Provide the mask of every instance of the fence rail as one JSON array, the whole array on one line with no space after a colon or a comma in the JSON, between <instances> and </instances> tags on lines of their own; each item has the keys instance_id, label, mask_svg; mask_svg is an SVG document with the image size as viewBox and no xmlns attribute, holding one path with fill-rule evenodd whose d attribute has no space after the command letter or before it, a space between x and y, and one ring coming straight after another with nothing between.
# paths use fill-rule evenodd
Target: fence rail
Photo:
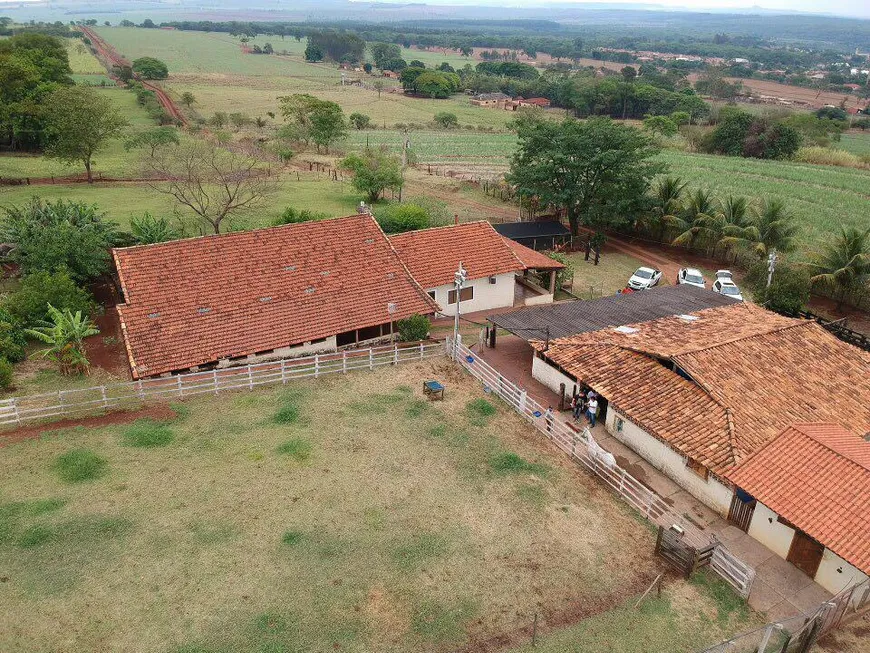
<instances>
[{"instance_id":1,"label":"fence rail","mask_svg":"<svg viewBox=\"0 0 870 653\"><path fill-rule=\"evenodd\" d=\"M741 634L706 649L700 653L808 653L818 640L827 633L840 626L843 620L870 606L870 579L865 579L863 582L849 585L833 597L802 615L771 623L761 628Z\"/></svg>"},{"instance_id":2,"label":"fence rail","mask_svg":"<svg viewBox=\"0 0 870 653\"><path fill-rule=\"evenodd\" d=\"M666 528L676 524L684 531L683 540L689 545L699 549L715 544L710 566L744 597L748 597L755 574L754 569L732 554L719 542L674 511L665 500L607 457L602 455L587 429L581 432L556 419L547 419L544 407L529 396L526 391L504 377L467 347L451 338L448 342L448 352L460 365L506 402L564 452L593 472L606 484L650 521Z\"/></svg>"},{"instance_id":3,"label":"fence rail","mask_svg":"<svg viewBox=\"0 0 870 653\"><path fill-rule=\"evenodd\" d=\"M0 400L0 425L17 424L54 417L72 416L86 413L120 408L152 400L176 398L258 387L263 385L282 384L295 379L316 378L320 376L426 359L444 354L444 344L419 342L414 344L383 346L321 354L301 358L283 359L261 363L123 383L10 398Z\"/></svg>"}]
</instances>

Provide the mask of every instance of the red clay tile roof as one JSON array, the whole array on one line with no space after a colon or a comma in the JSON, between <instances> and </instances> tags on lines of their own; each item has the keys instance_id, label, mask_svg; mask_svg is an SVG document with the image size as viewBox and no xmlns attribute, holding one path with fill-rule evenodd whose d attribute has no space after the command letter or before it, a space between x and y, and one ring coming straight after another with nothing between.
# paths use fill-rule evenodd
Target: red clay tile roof
<instances>
[{"instance_id":1,"label":"red clay tile roof","mask_svg":"<svg viewBox=\"0 0 870 653\"><path fill-rule=\"evenodd\" d=\"M133 376L149 376L215 361L222 358L244 356L385 323L419 313L432 313L438 308L412 276L374 219L369 214L113 250L126 303L118 306ZM396 312L390 313L388 303L395 303Z\"/></svg>"},{"instance_id":2,"label":"red clay tile roof","mask_svg":"<svg viewBox=\"0 0 870 653\"><path fill-rule=\"evenodd\" d=\"M565 267L563 264L537 251L527 247L509 238L502 236L505 242L526 269L547 270L557 270Z\"/></svg>"},{"instance_id":3,"label":"red clay tile roof","mask_svg":"<svg viewBox=\"0 0 870 653\"><path fill-rule=\"evenodd\" d=\"M755 453L730 473L729 478L737 485L864 573L870 574L870 443L836 424L807 424L793 424Z\"/></svg>"},{"instance_id":4,"label":"red clay tile roof","mask_svg":"<svg viewBox=\"0 0 870 653\"><path fill-rule=\"evenodd\" d=\"M633 421L638 420L648 433L701 462L718 475L726 476L729 469L766 443L789 424L810 420L840 423L854 433L870 432L870 354L842 342L813 322L785 318L745 302L694 312L695 321L673 316L628 326L636 331L605 329L551 341L547 356L581 381L591 378L613 393L619 387L620 400L610 400ZM636 354L618 368L601 367L598 358L587 353L590 344L607 345ZM696 393L684 392L685 379L654 360L665 360L689 375ZM685 432L688 415L703 422L692 426L695 432ZM717 408L704 408L697 392L703 393ZM668 395L667 403L655 398Z\"/></svg>"},{"instance_id":5,"label":"red clay tile roof","mask_svg":"<svg viewBox=\"0 0 870 653\"><path fill-rule=\"evenodd\" d=\"M426 289L453 283L455 273L461 261L470 279L481 278L523 270L525 266L488 222L478 221L443 227L439 227L397 234L389 238L417 281Z\"/></svg>"}]
</instances>

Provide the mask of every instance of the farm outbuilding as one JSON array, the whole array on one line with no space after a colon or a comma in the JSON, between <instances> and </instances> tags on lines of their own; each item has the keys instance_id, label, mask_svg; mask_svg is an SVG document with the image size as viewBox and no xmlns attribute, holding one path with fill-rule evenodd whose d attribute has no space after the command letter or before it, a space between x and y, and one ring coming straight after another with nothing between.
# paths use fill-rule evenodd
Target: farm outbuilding
<instances>
[{"instance_id":1,"label":"farm outbuilding","mask_svg":"<svg viewBox=\"0 0 870 653\"><path fill-rule=\"evenodd\" d=\"M113 250L123 301L118 310L133 378L303 355L392 338L396 321L416 314L434 314L438 304L416 282L372 216L360 215Z\"/></svg>"},{"instance_id":2,"label":"farm outbuilding","mask_svg":"<svg viewBox=\"0 0 870 653\"><path fill-rule=\"evenodd\" d=\"M571 240L570 230L559 221L531 221L529 222L512 222L493 225L494 229L501 235L529 248L536 250L553 250Z\"/></svg>"},{"instance_id":3,"label":"farm outbuilding","mask_svg":"<svg viewBox=\"0 0 870 653\"><path fill-rule=\"evenodd\" d=\"M521 305L552 302L556 270L563 268L561 264L527 248L513 244L498 234L488 222L480 221L402 233L390 237L391 242L414 277L426 290L431 298L439 304L441 315L455 315L458 301L463 314ZM468 280L457 299L454 283L454 275L461 263L466 272ZM544 288L535 274L543 272L549 275Z\"/></svg>"},{"instance_id":4,"label":"farm outbuilding","mask_svg":"<svg viewBox=\"0 0 870 653\"><path fill-rule=\"evenodd\" d=\"M556 392L571 394L589 387L601 395L601 420L615 437L708 506L744 528L733 509L734 485L731 476L743 461L791 425L809 420L839 424L854 436L870 432L870 355L836 338L813 322L786 318L747 303L739 303L590 331L573 336L534 341L533 377Z\"/></svg>"},{"instance_id":5,"label":"farm outbuilding","mask_svg":"<svg viewBox=\"0 0 870 653\"><path fill-rule=\"evenodd\" d=\"M823 587L835 594L848 585L860 583L870 575L870 441L835 424L815 423L801 423L790 426L741 464L729 477L737 488L734 501L749 534L773 551L799 568Z\"/></svg>"}]
</instances>

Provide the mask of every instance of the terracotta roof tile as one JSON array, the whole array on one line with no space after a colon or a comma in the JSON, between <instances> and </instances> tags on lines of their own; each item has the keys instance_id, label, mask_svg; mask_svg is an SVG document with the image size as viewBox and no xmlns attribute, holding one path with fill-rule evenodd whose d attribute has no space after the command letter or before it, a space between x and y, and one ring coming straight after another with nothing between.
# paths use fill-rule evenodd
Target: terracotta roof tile
<instances>
[{"instance_id":1,"label":"terracotta roof tile","mask_svg":"<svg viewBox=\"0 0 870 653\"><path fill-rule=\"evenodd\" d=\"M709 467L714 473L727 477L728 470L762 446L789 424L809 420L840 423L854 433L870 432L870 355L837 339L813 322L786 318L750 304L740 303L693 312L690 317L672 316L615 329L609 328L550 341L546 356L583 382L590 379L623 397L614 404L645 426L646 431ZM602 366L598 357L589 354L591 345L607 345L636 355L624 358L621 366ZM683 371L691 382L656 361L663 360ZM692 414L695 422L688 425L677 417ZM706 407L699 394L703 394L716 408ZM687 383L695 392L684 390Z\"/></svg>"},{"instance_id":2,"label":"terracotta roof tile","mask_svg":"<svg viewBox=\"0 0 870 653\"><path fill-rule=\"evenodd\" d=\"M389 238L416 280L426 289L453 283L454 275L461 261L468 274L469 279L481 278L523 270L525 266L488 222L481 221L414 231L394 235Z\"/></svg>"},{"instance_id":3,"label":"terracotta roof tile","mask_svg":"<svg viewBox=\"0 0 870 653\"><path fill-rule=\"evenodd\" d=\"M550 270L557 270L565 267L563 264L548 256L525 246L507 237L502 237L506 243L523 265L525 269Z\"/></svg>"},{"instance_id":4,"label":"terracotta roof tile","mask_svg":"<svg viewBox=\"0 0 870 653\"><path fill-rule=\"evenodd\" d=\"M149 376L215 361L222 358L242 356L331 336L345 331L382 324L418 313L424 314L436 311L438 307L415 281L371 215L362 215L214 236L209 236L113 250L126 302L118 307L134 377ZM396 304L391 314L387 304Z\"/></svg>"},{"instance_id":5,"label":"terracotta roof tile","mask_svg":"<svg viewBox=\"0 0 870 653\"><path fill-rule=\"evenodd\" d=\"M870 443L836 424L818 423L801 423L788 427L729 474L731 480L754 497L863 572L870 575Z\"/></svg>"}]
</instances>

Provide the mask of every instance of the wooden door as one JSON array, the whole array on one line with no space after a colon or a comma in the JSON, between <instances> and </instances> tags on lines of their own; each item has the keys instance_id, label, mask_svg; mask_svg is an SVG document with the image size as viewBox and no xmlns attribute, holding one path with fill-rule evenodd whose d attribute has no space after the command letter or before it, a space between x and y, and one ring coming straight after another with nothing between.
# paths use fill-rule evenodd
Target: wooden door
<instances>
[{"instance_id":1,"label":"wooden door","mask_svg":"<svg viewBox=\"0 0 870 653\"><path fill-rule=\"evenodd\" d=\"M822 558L825 547L801 531L796 530L788 555L786 559L800 569L810 577L814 578Z\"/></svg>"},{"instance_id":2,"label":"wooden door","mask_svg":"<svg viewBox=\"0 0 870 653\"><path fill-rule=\"evenodd\" d=\"M750 498L749 502L744 500L737 491L733 496L729 512L728 520L743 531L748 532L756 504L755 500Z\"/></svg>"}]
</instances>

